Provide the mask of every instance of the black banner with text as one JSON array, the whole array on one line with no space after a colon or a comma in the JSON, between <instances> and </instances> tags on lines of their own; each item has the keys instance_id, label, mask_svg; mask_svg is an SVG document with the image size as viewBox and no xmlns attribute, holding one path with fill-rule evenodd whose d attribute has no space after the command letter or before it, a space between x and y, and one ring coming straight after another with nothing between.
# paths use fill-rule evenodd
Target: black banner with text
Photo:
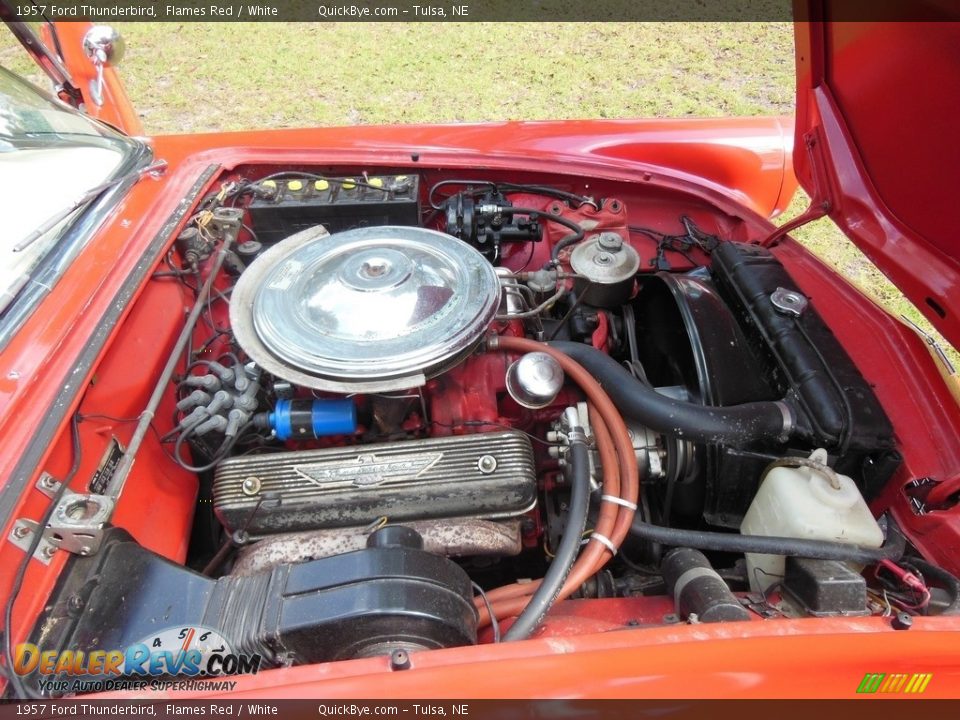
<instances>
[{"instance_id":1,"label":"black banner with text","mask_svg":"<svg viewBox=\"0 0 960 720\"><path fill-rule=\"evenodd\" d=\"M164 22L310 21L319 22L391 22L606 21L785 21L803 18L815 8L827 8L825 18L836 21L857 20L947 20L958 13L956 2L914 2L910 0L833 0L827 3L784 0L452 0L253 0L246 2L224 0L4 0L13 19L25 20L115 22L145 21Z\"/></svg>"}]
</instances>

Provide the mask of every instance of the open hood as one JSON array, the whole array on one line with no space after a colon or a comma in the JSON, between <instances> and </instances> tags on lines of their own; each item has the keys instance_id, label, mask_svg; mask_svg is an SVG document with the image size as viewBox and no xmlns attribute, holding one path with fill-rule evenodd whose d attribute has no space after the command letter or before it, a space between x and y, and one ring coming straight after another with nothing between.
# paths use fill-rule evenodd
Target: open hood
<instances>
[{"instance_id":1,"label":"open hood","mask_svg":"<svg viewBox=\"0 0 960 720\"><path fill-rule=\"evenodd\" d=\"M960 109L960 93L955 91L960 74L960 22L839 22L838 0L795 0L795 17L810 20L796 23L797 115L793 163L800 183L855 244L892 280L954 346L960 346L960 225L957 211L960 204L960 133L956 132ZM922 3L924 12L933 16L935 3ZM959 20L954 4L952 20Z\"/></svg>"}]
</instances>

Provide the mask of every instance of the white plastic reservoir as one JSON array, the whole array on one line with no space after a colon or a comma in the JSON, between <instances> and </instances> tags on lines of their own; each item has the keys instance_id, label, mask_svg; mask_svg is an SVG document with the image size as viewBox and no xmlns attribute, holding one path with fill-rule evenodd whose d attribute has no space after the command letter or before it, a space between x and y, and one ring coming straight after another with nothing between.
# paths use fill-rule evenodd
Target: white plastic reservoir
<instances>
[{"instance_id":1,"label":"white plastic reservoir","mask_svg":"<svg viewBox=\"0 0 960 720\"><path fill-rule=\"evenodd\" d=\"M743 535L777 536L849 543L869 547L879 547L884 541L882 532L853 480L846 476L836 474L835 479L812 467L775 467L767 473L743 520L740 530ZM751 590L764 592L771 586L781 581L785 571L785 556L758 554L746 554L746 561ZM828 459L826 449L817 449L810 456L811 460L825 465Z\"/></svg>"}]
</instances>

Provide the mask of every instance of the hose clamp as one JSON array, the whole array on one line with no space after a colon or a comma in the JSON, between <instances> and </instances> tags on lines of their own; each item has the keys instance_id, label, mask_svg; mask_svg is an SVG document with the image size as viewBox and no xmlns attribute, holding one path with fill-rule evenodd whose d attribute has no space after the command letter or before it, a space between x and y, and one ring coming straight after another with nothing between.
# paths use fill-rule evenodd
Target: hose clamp
<instances>
[{"instance_id":1,"label":"hose clamp","mask_svg":"<svg viewBox=\"0 0 960 720\"><path fill-rule=\"evenodd\" d=\"M617 496L607 494L603 494L600 500L622 506L631 510L636 511L638 508L637 504Z\"/></svg>"},{"instance_id":2,"label":"hose clamp","mask_svg":"<svg viewBox=\"0 0 960 720\"><path fill-rule=\"evenodd\" d=\"M680 575L675 582L674 587L674 604L678 609L680 606L680 599L683 592L687 585L694 580L703 577L718 577L716 571L711 568L699 567L692 567Z\"/></svg>"},{"instance_id":3,"label":"hose clamp","mask_svg":"<svg viewBox=\"0 0 960 720\"><path fill-rule=\"evenodd\" d=\"M587 540L595 540L605 547L606 549L610 551L613 556L617 556L618 549L614 543L610 539L603 535L595 532L593 532Z\"/></svg>"},{"instance_id":4,"label":"hose clamp","mask_svg":"<svg viewBox=\"0 0 960 720\"><path fill-rule=\"evenodd\" d=\"M789 438L791 433L794 428L794 415L792 410L786 402L782 401L776 401L774 404L780 409L783 421L780 439L782 442L786 442Z\"/></svg>"}]
</instances>

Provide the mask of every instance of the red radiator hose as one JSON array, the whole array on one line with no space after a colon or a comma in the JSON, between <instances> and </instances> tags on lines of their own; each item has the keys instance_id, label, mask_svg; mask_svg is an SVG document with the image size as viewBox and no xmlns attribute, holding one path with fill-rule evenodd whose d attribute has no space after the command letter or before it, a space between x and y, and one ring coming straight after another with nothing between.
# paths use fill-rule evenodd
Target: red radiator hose
<instances>
[{"instance_id":1,"label":"red radiator hose","mask_svg":"<svg viewBox=\"0 0 960 720\"><path fill-rule=\"evenodd\" d=\"M620 489L620 474L615 450L605 425L590 405L590 417L604 471L603 480L603 494L619 497ZM609 549L597 542L588 544L575 563L558 599L566 598L583 582L598 571L612 557ZM629 528L633 512L615 503L605 502L601 508L594 531L615 540L615 529L624 524ZM496 608L498 603L516 598L522 598L523 602L518 605L514 603L508 608L516 608L516 612L506 613L495 612L499 616L507 617L520 611L528 598L539 586L540 580L523 583L516 583L498 588L487 593L488 598ZM481 612L481 624L487 622L486 605L480 600L476 606ZM629 518L617 520L624 511L629 512Z\"/></svg>"},{"instance_id":2,"label":"red radiator hose","mask_svg":"<svg viewBox=\"0 0 960 720\"><path fill-rule=\"evenodd\" d=\"M564 353L543 343L523 338L496 336L487 341L489 349L519 352L546 352L556 359L568 377L578 385L587 397L592 411L590 420L604 470L604 494L620 498L635 507L639 493L638 468L633 446L625 423L608 395L584 368ZM587 579L601 569L612 556L610 550L598 541L590 542L578 558L558 599L567 598ZM521 611L538 585L538 581L529 583L517 583L492 590L486 594L498 618L514 616ZM608 538L615 547L619 547L628 533L634 514L632 508L605 501L594 532ZM477 601L481 625L490 621L483 602Z\"/></svg>"}]
</instances>

